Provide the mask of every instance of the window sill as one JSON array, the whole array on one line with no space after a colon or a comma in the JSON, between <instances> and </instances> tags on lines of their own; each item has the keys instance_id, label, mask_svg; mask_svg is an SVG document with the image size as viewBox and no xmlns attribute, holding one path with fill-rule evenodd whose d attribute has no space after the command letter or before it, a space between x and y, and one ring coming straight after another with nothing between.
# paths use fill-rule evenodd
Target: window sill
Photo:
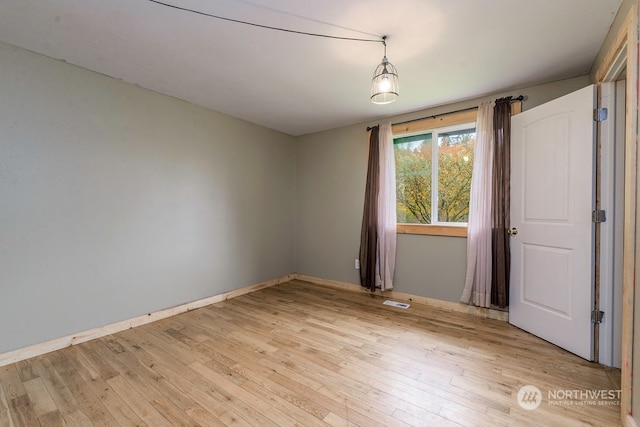
<instances>
[{"instance_id":1,"label":"window sill","mask_svg":"<svg viewBox=\"0 0 640 427\"><path fill-rule=\"evenodd\" d=\"M438 225L421 224L397 224L397 234L437 235L435 236L463 237L467 237L467 226Z\"/></svg>"}]
</instances>

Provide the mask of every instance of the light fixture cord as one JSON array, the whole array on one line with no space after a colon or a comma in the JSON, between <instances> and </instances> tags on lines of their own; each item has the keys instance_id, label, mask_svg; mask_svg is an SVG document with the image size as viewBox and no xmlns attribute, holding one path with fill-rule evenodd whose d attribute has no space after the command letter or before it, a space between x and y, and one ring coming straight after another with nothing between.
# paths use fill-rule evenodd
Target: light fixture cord
<instances>
[{"instance_id":1,"label":"light fixture cord","mask_svg":"<svg viewBox=\"0 0 640 427\"><path fill-rule=\"evenodd\" d=\"M285 32L299 34L303 35L333 39L364 42L382 42L385 46L385 56L386 54L386 36L381 37L381 39L368 39L360 38L342 37L323 34L306 32L282 28L259 24L235 19L211 14L183 7L174 5L157 0L147 0L150 2L158 4L167 7L205 16L231 22L248 25L261 28Z\"/></svg>"}]
</instances>

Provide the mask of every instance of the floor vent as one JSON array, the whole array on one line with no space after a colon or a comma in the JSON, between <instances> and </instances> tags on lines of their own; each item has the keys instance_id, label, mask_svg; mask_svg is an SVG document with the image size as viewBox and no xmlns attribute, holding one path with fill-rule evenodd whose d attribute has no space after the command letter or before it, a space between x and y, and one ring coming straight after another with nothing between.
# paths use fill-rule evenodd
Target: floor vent
<instances>
[{"instance_id":1,"label":"floor vent","mask_svg":"<svg viewBox=\"0 0 640 427\"><path fill-rule=\"evenodd\" d=\"M394 301L390 300L386 300L383 304L400 308L406 309L410 307L410 304L399 302Z\"/></svg>"}]
</instances>

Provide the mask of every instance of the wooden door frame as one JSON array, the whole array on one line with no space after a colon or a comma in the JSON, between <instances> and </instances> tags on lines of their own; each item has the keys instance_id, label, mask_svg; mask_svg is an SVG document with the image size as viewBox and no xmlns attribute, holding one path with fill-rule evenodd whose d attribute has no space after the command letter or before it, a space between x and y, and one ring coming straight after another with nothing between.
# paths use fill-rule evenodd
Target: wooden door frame
<instances>
[{"instance_id":1,"label":"wooden door frame","mask_svg":"<svg viewBox=\"0 0 640 427\"><path fill-rule=\"evenodd\" d=\"M636 277L636 265L640 263L639 255L636 246L640 230L640 219L637 215L637 190L640 186L638 170L638 125L640 121L638 107L638 86L639 82L638 65L638 30L638 5L634 4L630 9L611 47L606 53L604 60L595 75L598 86L614 77L613 70L620 65L621 60L626 61L626 106L624 204L623 279L622 324L621 411L622 425L637 425L632 417L632 411L634 326L635 288L640 285L640 277ZM636 389L640 388L640 384L636 384Z\"/></svg>"}]
</instances>

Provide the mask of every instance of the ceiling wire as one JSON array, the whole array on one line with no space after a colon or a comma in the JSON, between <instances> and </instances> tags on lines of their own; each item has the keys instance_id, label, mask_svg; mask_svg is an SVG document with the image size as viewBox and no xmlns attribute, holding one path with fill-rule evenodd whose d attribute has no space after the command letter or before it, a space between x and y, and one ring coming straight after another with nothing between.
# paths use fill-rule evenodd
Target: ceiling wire
<instances>
[{"instance_id":1,"label":"ceiling wire","mask_svg":"<svg viewBox=\"0 0 640 427\"><path fill-rule=\"evenodd\" d=\"M247 5L256 8L261 9L280 14L302 19L308 21L325 25L352 32L359 33L364 35L369 36L380 38L378 34L371 33L348 27L335 24L317 19L311 18L307 16L296 14L291 12L278 9L255 3L255 2L247 0L231 0L233 1Z\"/></svg>"},{"instance_id":2,"label":"ceiling wire","mask_svg":"<svg viewBox=\"0 0 640 427\"><path fill-rule=\"evenodd\" d=\"M382 43L386 45L385 41L386 37L382 37L379 39L372 39L358 38L334 36L325 34L314 33L294 30L276 27L260 24L235 19L211 14L183 7L174 5L157 0L147 0L150 2L167 7L204 16L231 22L267 29L296 34L333 39L353 41L364 42L373 42Z\"/></svg>"}]
</instances>

